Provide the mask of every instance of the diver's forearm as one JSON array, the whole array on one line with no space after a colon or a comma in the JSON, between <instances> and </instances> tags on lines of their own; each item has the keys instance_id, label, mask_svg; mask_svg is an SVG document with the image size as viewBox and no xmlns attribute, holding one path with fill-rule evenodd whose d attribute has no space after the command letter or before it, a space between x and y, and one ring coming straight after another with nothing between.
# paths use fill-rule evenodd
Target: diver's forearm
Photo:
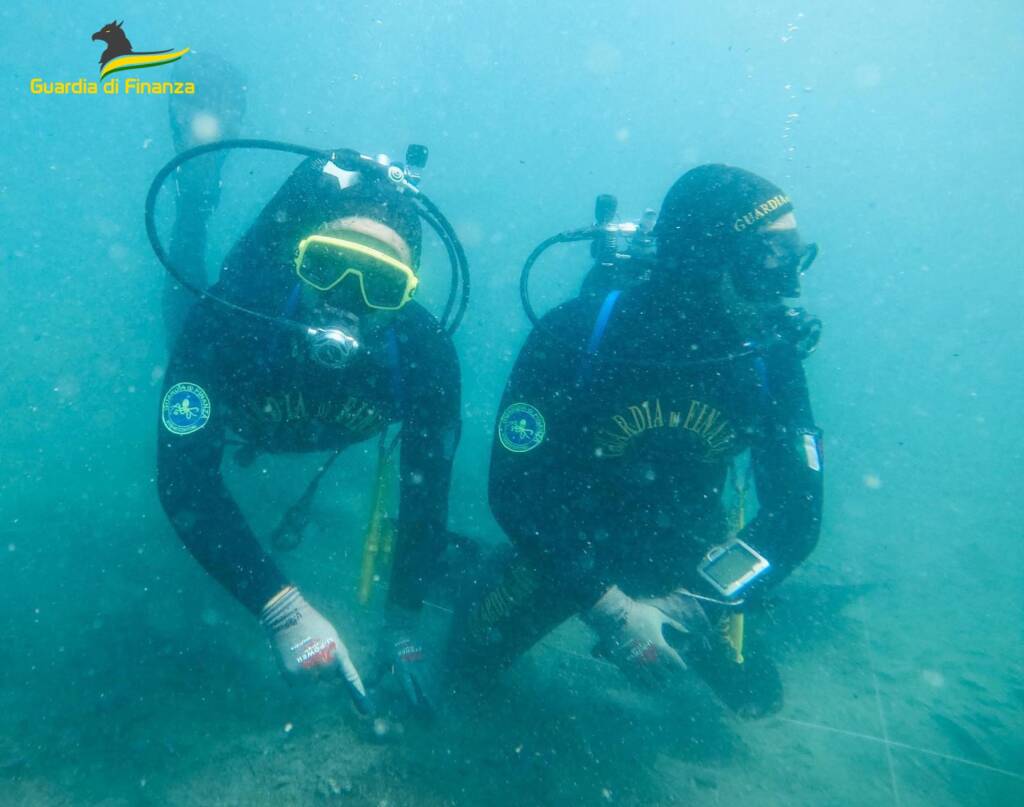
<instances>
[{"instance_id":1,"label":"diver's forearm","mask_svg":"<svg viewBox=\"0 0 1024 807\"><path fill-rule=\"evenodd\" d=\"M288 582L273 560L264 552L216 469L203 471L184 461L185 455L171 456L165 449L158 460L158 493L165 512L183 544L202 567L253 613L257 614L267 601Z\"/></svg>"},{"instance_id":2,"label":"diver's forearm","mask_svg":"<svg viewBox=\"0 0 1024 807\"><path fill-rule=\"evenodd\" d=\"M186 280L201 288L205 288L207 284L205 261L207 241L207 215L180 205L179 210L174 222L168 248L168 253L172 263L182 274Z\"/></svg>"},{"instance_id":3,"label":"diver's forearm","mask_svg":"<svg viewBox=\"0 0 1024 807\"><path fill-rule=\"evenodd\" d=\"M178 214L174 223L168 249L171 262L187 282L197 289L205 289L208 284L205 263L205 257L207 240L206 215L179 203ZM188 315L196 301L195 293L184 288L171 274L166 274L162 298L163 318L168 349L172 350Z\"/></svg>"},{"instance_id":4,"label":"diver's forearm","mask_svg":"<svg viewBox=\"0 0 1024 807\"><path fill-rule=\"evenodd\" d=\"M217 516L196 518L196 524L189 530L177 530L182 542L199 564L253 614L258 614L268 600L288 584L288 580L274 562L263 550L246 525Z\"/></svg>"}]
</instances>

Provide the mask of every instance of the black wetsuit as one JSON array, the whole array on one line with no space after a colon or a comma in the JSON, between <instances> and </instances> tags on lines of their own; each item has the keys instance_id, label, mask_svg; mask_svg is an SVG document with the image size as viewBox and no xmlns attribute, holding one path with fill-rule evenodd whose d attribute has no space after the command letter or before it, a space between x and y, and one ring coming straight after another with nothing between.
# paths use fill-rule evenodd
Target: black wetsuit
<instances>
[{"instance_id":1,"label":"black wetsuit","mask_svg":"<svg viewBox=\"0 0 1024 807\"><path fill-rule=\"evenodd\" d=\"M722 495L731 462L749 448L760 509L740 535L772 562L769 582L779 582L813 550L819 534L822 494L820 435L813 421L801 359L789 344L779 342L756 353L746 349L715 299L680 310L673 290L651 283L624 292L612 303L606 298L578 298L551 312L531 334L519 356L504 393L493 442L490 476L490 503L495 516L516 547L517 555L492 593L481 595L468 614L467 642L492 662L506 663L570 615L590 607L614 583L633 596L659 595L681 585L710 594L695 571L704 552L728 534ZM602 332L602 306L608 318Z\"/></svg>"},{"instance_id":2,"label":"black wetsuit","mask_svg":"<svg viewBox=\"0 0 1024 807\"><path fill-rule=\"evenodd\" d=\"M183 542L201 565L255 613L287 583L281 571L262 549L224 483L221 468L226 439L230 433L259 450L274 452L308 452L340 449L378 434L390 423L402 421L400 510L390 600L407 608L418 608L438 556L444 550L452 458L460 430L460 382L457 358L450 338L425 309L412 302L399 312L391 324L345 371L328 369L309 360L301 333L224 310L208 301L194 307L176 343L167 370L158 445L158 483L161 502ZM196 430L179 416L184 434L168 428L168 405L180 406L186 395L178 385L196 385L209 400L208 422ZM187 402L198 423L204 417L195 392Z\"/></svg>"}]
</instances>

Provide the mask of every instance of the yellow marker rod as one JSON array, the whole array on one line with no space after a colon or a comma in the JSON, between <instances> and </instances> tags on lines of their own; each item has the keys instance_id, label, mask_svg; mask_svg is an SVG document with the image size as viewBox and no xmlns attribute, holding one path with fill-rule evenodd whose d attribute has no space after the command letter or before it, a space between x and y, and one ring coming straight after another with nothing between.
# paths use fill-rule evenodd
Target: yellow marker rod
<instances>
[{"instance_id":1,"label":"yellow marker rod","mask_svg":"<svg viewBox=\"0 0 1024 807\"><path fill-rule=\"evenodd\" d=\"M358 594L359 603L366 604L370 600L379 556L383 554L385 561L390 558L393 541L392 529L389 517L390 506L389 497L392 479L392 461L391 456L395 443L386 447L386 431L381 437L378 455L378 471L373 493L370 517L364 537L364 545Z\"/></svg>"},{"instance_id":2,"label":"yellow marker rod","mask_svg":"<svg viewBox=\"0 0 1024 807\"><path fill-rule=\"evenodd\" d=\"M744 661L743 653L744 639L744 614L738 611L730 614L728 621L723 632L726 640L733 649L735 662L741 665ZM746 525L745 511L745 502L749 477L745 476L741 483L739 471L736 463L734 462L731 469L733 477L733 484L737 495L736 528L737 535Z\"/></svg>"}]
</instances>

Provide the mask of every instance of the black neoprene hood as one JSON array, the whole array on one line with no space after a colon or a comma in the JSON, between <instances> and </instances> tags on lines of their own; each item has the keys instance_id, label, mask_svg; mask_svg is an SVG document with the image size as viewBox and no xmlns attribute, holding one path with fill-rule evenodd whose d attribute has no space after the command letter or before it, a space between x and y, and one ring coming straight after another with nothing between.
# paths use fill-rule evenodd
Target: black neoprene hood
<instances>
[{"instance_id":1,"label":"black neoprene hood","mask_svg":"<svg viewBox=\"0 0 1024 807\"><path fill-rule=\"evenodd\" d=\"M660 258L685 260L688 253L726 252L751 232L791 211L793 207L787 195L775 184L747 170L722 164L706 164L690 170L681 176L668 191L662 206L655 231L658 241L658 254Z\"/></svg>"}]
</instances>

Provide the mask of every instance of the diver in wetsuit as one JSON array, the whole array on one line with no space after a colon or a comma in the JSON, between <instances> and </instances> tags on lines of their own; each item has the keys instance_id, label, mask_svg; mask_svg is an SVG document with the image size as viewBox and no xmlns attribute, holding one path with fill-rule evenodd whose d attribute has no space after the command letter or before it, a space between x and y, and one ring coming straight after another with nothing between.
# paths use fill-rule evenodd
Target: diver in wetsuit
<instances>
[{"instance_id":1,"label":"diver in wetsuit","mask_svg":"<svg viewBox=\"0 0 1024 807\"><path fill-rule=\"evenodd\" d=\"M822 502L821 436L812 415L802 360L816 340L816 322L783 302L799 294L799 280L817 251L800 240L791 202L777 186L747 171L723 165L705 165L685 173L668 192L657 222L657 256L648 282L603 296L582 295L550 312L530 334L506 386L495 429L489 481L490 507L515 548L499 582L481 590L466 609L452 647L464 668L490 673L504 667L567 618L579 613L598 635L597 653L611 660L633 679L658 684L690 663L730 707L750 717L769 712L781 705L781 683L767 659L749 651L743 664L716 627L741 605L710 587L698 569L707 552L731 539L722 497L731 463L749 449L759 505L758 514L737 536L771 564L744 593L747 603L780 582L809 555L818 540Z\"/></svg>"},{"instance_id":2,"label":"diver in wetsuit","mask_svg":"<svg viewBox=\"0 0 1024 807\"><path fill-rule=\"evenodd\" d=\"M460 375L452 340L432 315L414 301L421 244L420 217L408 200L377 176L344 169L327 157L306 159L292 174L229 253L211 293L245 312L206 297L192 307L173 349L165 377L158 435L158 490L163 507L185 546L202 566L260 620L286 674L296 679L342 676L359 710L370 711L365 687L335 626L313 608L260 545L224 483L220 467L229 435L259 452L324 452L340 450L378 434L392 423L402 423L399 518L385 634L379 651L417 708L428 709L425 669L429 658L417 636L417 613L445 543L451 465L460 430Z\"/></svg>"}]
</instances>

